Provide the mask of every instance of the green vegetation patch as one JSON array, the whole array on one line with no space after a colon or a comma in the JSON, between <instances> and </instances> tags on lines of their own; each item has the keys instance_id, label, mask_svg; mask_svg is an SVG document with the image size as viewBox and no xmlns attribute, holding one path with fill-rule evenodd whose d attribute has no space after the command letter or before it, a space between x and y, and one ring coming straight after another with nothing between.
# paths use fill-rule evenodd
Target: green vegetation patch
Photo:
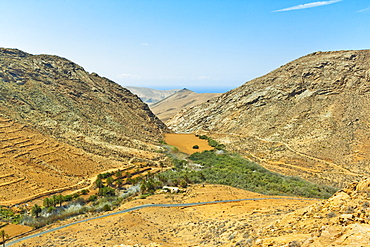
<instances>
[{"instance_id":1,"label":"green vegetation patch","mask_svg":"<svg viewBox=\"0 0 370 247\"><path fill-rule=\"evenodd\" d=\"M160 179L168 184L173 185L179 184L182 180L191 183L201 183L222 184L255 192L268 195L281 195L298 196L314 198L328 198L338 190L328 186L311 183L297 177L286 176L272 172L255 163L245 159L236 154L232 154L222 151L214 150L216 151L205 151L201 153L194 153L189 158L193 163L198 164L195 168L183 161L174 160L175 169L163 172Z\"/></svg>"},{"instance_id":2,"label":"green vegetation patch","mask_svg":"<svg viewBox=\"0 0 370 247\"><path fill-rule=\"evenodd\" d=\"M205 135L201 135L197 137L200 139L206 140L208 141L208 145L215 148L216 149L221 150L225 149L225 145L224 144L220 144L216 141L209 137Z\"/></svg>"}]
</instances>

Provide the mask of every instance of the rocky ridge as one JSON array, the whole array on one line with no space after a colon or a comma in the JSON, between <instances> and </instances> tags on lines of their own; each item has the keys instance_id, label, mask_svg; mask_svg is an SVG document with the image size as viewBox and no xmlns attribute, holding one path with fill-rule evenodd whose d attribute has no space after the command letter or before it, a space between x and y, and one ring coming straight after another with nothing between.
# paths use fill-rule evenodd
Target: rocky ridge
<instances>
[{"instance_id":1,"label":"rocky ridge","mask_svg":"<svg viewBox=\"0 0 370 247\"><path fill-rule=\"evenodd\" d=\"M298 175L315 182L330 184L341 187L348 181L359 180L361 176L369 175L370 149L368 142L370 138L368 130L370 126L369 116L370 112L368 106L370 102L370 50L352 51L316 52L293 61L261 77L248 82L241 86L207 102L183 111L168 121L168 125L173 131L184 132L207 133L222 142L234 147L234 150L246 155L272 170L290 175Z\"/></svg>"},{"instance_id":2,"label":"rocky ridge","mask_svg":"<svg viewBox=\"0 0 370 247\"><path fill-rule=\"evenodd\" d=\"M192 91L188 89L183 89L175 93L162 100L150 105L150 109L152 110L154 114L164 122L165 122L175 115L180 111L186 108L189 108L196 105L203 103L212 98L221 95L216 93L197 93Z\"/></svg>"},{"instance_id":3,"label":"rocky ridge","mask_svg":"<svg viewBox=\"0 0 370 247\"><path fill-rule=\"evenodd\" d=\"M114 157L118 159L123 156L129 156L131 152L125 152L123 147L152 151L156 149L155 145L162 137L162 133L169 132L167 128L137 96L115 83L94 73L88 73L80 66L64 58L48 55L33 55L14 49L8 49L0 48L0 115L12 119L20 123L26 124L46 134L95 154Z\"/></svg>"}]
</instances>

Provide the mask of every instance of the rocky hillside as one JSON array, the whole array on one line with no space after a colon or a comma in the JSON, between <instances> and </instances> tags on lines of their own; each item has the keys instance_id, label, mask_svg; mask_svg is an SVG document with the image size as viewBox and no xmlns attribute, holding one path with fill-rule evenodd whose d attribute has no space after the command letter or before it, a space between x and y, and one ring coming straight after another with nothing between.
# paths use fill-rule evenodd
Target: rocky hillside
<instances>
[{"instance_id":1,"label":"rocky hillside","mask_svg":"<svg viewBox=\"0 0 370 247\"><path fill-rule=\"evenodd\" d=\"M126 86L125 88L129 90L134 94L138 96L141 100L149 105L153 104L161 100L166 98L179 91L181 90L179 89L165 90L160 90L142 87Z\"/></svg>"},{"instance_id":2,"label":"rocky hillside","mask_svg":"<svg viewBox=\"0 0 370 247\"><path fill-rule=\"evenodd\" d=\"M186 108L189 108L196 105L203 103L212 98L221 95L214 93L197 93L187 89L182 89L174 94L160 101L150 105L150 108L156 116L164 122L165 122L182 110Z\"/></svg>"},{"instance_id":3,"label":"rocky hillside","mask_svg":"<svg viewBox=\"0 0 370 247\"><path fill-rule=\"evenodd\" d=\"M370 189L370 181L366 180L358 183L353 183L344 189L338 192L329 199L312 205L289 214L260 230L260 239L256 240L256 246L288 246L285 244L294 242L295 246L368 246L370 239L370 203L369 199Z\"/></svg>"},{"instance_id":4,"label":"rocky hillside","mask_svg":"<svg viewBox=\"0 0 370 247\"><path fill-rule=\"evenodd\" d=\"M240 152L261 163L271 170L291 175L299 175L312 181L341 186L347 181L359 180L359 175L369 175L370 169L368 165L370 161L369 129L370 99L370 50L356 51L318 52L302 57L279 68L266 75L248 82L241 86L205 103L183 111L170 120L168 124L172 130L182 132L206 132L221 141L233 146L235 150Z\"/></svg>"},{"instance_id":5,"label":"rocky hillside","mask_svg":"<svg viewBox=\"0 0 370 247\"><path fill-rule=\"evenodd\" d=\"M137 96L113 82L94 73L90 74L77 64L61 57L46 55L33 55L14 49L6 49L0 48L0 205L12 205L36 199L59 192L67 193L90 186L97 174L110 170L125 169L141 165L157 166L159 161L164 162L166 158L158 151L160 147L158 143L168 129Z\"/></svg>"},{"instance_id":6,"label":"rocky hillside","mask_svg":"<svg viewBox=\"0 0 370 247\"><path fill-rule=\"evenodd\" d=\"M14 49L0 49L0 114L8 118L30 126L43 133L51 136L92 153L119 158L130 154L130 152L122 151L123 147L147 150L152 150L151 144L156 143L162 138L162 133L168 131L167 127L161 122L137 96L115 83L94 73L88 73L80 66L64 58L48 55L33 55Z\"/></svg>"}]
</instances>

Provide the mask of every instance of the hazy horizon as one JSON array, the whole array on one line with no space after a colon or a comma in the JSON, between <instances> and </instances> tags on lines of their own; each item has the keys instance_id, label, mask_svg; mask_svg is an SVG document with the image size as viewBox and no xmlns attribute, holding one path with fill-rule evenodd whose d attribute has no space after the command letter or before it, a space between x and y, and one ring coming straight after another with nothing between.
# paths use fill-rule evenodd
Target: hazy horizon
<instances>
[{"instance_id":1,"label":"hazy horizon","mask_svg":"<svg viewBox=\"0 0 370 247\"><path fill-rule=\"evenodd\" d=\"M180 89L180 90L185 88L189 90L193 91L197 93L224 93L233 89L235 88L225 87L193 87L189 88L185 87L181 88L177 87L145 87L129 85L123 85L123 87L132 87L149 88L159 90L167 90Z\"/></svg>"}]
</instances>

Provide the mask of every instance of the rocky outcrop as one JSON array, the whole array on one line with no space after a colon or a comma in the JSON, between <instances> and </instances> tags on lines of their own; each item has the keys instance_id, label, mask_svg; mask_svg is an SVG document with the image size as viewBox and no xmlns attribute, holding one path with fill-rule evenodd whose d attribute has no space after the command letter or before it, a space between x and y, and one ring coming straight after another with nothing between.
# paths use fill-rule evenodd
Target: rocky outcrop
<instances>
[{"instance_id":1,"label":"rocky outcrop","mask_svg":"<svg viewBox=\"0 0 370 247\"><path fill-rule=\"evenodd\" d=\"M286 246L288 239L290 243L295 242L296 246L367 246L370 241L370 180L366 180L356 183L352 183L344 189L339 191L329 199L300 210L294 212L285 216L280 220L276 221L260 231L258 240L256 240L256 246Z\"/></svg>"},{"instance_id":2,"label":"rocky outcrop","mask_svg":"<svg viewBox=\"0 0 370 247\"><path fill-rule=\"evenodd\" d=\"M110 80L102 77L95 73L88 73L80 66L64 58L48 55L33 55L14 49L2 49L0 51L0 114L6 117L30 126L44 133L92 153L119 157L129 155L129 152L121 152L119 147L126 147L138 149L151 150L151 144L157 143L162 137L162 133L169 132L167 128L137 96Z\"/></svg>"},{"instance_id":3,"label":"rocky outcrop","mask_svg":"<svg viewBox=\"0 0 370 247\"><path fill-rule=\"evenodd\" d=\"M234 145L235 150L250 156L263 163L270 169L291 175L305 174L303 177L319 182L341 186L347 181L360 178L354 174L369 175L370 149L368 142L370 135L368 131L370 111L368 107L370 100L370 50L357 51L316 52L293 61L277 69L266 75L248 82L241 86L205 103L183 111L168 121L168 125L172 130L182 132L207 132L219 140ZM325 174L317 176L313 170L325 170ZM328 178L329 173L334 176Z\"/></svg>"}]
</instances>

